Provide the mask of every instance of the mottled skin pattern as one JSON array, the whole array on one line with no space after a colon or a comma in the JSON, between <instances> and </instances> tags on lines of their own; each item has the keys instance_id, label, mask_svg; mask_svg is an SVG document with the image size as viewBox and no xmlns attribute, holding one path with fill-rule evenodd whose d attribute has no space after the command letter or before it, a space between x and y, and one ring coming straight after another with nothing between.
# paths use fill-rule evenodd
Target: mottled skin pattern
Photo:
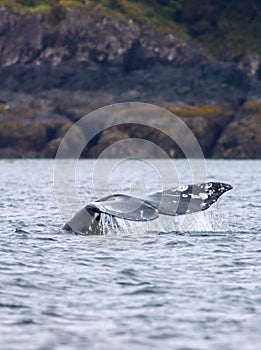
<instances>
[{"instance_id":1,"label":"mottled skin pattern","mask_svg":"<svg viewBox=\"0 0 261 350\"><path fill-rule=\"evenodd\" d=\"M93 234L102 234L100 222L101 220L101 214L132 221L148 221L155 220L160 215L165 215L174 216L188 214L205 210L215 203L222 194L232 189L232 186L228 184L215 182L202 183L191 185L181 186L163 191L153 193L149 195L144 199L134 197L122 194L116 194L108 196L88 204L73 216L72 219L65 224L64 229L71 230L75 232Z\"/></svg>"}]
</instances>

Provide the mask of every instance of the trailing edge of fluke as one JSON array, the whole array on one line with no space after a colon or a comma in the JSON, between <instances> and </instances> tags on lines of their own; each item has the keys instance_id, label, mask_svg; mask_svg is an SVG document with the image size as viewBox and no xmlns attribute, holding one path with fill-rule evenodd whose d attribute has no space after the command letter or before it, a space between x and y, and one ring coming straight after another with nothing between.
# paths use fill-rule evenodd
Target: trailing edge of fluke
<instances>
[{"instance_id":1,"label":"trailing edge of fluke","mask_svg":"<svg viewBox=\"0 0 261 350\"><path fill-rule=\"evenodd\" d=\"M101 215L102 213L109 216L131 221L149 221L157 219L161 215L175 216L189 214L206 210L217 201L222 194L232 189L232 185L216 182L207 182L198 184L181 186L163 191L155 192L146 196L144 199L122 194L114 194L89 203L72 217L63 227L66 230L71 230L75 232L90 234L102 234L100 225Z\"/></svg>"}]
</instances>

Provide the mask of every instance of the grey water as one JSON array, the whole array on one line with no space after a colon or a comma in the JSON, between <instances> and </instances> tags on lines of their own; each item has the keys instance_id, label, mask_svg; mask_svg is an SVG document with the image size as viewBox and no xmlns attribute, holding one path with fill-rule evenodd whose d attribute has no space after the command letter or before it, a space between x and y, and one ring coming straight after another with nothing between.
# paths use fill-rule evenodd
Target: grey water
<instances>
[{"instance_id":1,"label":"grey water","mask_svg":"<svg viewBox=\"0 0 261 350\"><path fill-rule=\"evenodd\" d=\"M54 165L53 160L1 160L0 209L0 349L4 350L141 349L169 349L190 350L229 349L259 350L261 345L261 259L260 184L261 164L259 160L238 161L212 160L206 161L207 180L229 182L234 188L223 196L213 208L203 214L181 221L174 219L158 227L141 228L126 225L118 232L112 224L106 235L86 236L63 231L63 203L57 203L53 187ZM167 187L172 181L171 175L165 179L158 175L163 168L168 175L168 164L163 161L150 160L145 167L137 161L111 167L108 173L102 174L111 161L101 160L97 171L101 176L93 177L94 160L79 160L76 173L77 193L83 203L114 191L121 192L157 191L165 180ZM176 177L172 182L192 182L184 160L173 161L176 171Z\"/></svg>"}]
</instances>

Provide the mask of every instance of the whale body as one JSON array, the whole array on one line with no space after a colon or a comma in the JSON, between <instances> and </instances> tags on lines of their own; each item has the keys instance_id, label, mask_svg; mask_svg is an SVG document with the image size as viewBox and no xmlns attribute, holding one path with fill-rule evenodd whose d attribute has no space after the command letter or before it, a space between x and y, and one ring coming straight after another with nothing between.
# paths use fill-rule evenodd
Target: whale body
<instances>
[{"instance_id":1,"label":"whale body","mask_svg":"<svg viewBox=\"0 0 261 350\"><path fill-rule=\"evenodd\" d=\"M102 214L107 215L113 218L118 218L130 221L151 221L156 219L161 215L175 216L189 214L206 210L217 201L220 196L233 188L230 184L215 182L209 182L196 184L181 186L162 191L157 192L147 195L144 199L124 194L113 194L89 203L79 211L64 225L63 229L67 230L71 230L77 233L94 234L102 234L102 227L100 224Z\"/></svg>"}]
</instances>

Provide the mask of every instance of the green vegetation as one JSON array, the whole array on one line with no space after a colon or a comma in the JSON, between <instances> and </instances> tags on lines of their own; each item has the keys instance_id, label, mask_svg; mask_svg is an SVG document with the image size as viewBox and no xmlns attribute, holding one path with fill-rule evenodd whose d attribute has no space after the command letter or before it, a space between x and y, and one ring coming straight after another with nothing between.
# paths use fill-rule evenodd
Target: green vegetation
<instances>
[{"instance_id":1,"label":"green vegetation","mask_svg":"<svg viewBox=\"0 0 261 350\"><path fill-rule=\"evenodd\" d=\"M9 6L14 12L23 13L43 13L51 15L54 11L59 19L58 12L67 11L78 6L89 14L97 12L111 17L115 17L121 20L127 20L131 19L138 23L150 22L161 31L166 32L170 32L191 38L201 43L205 46L218 57L227 58L239 57L244 54L255 53L261 54L261 47L260 43L261 33L261 6L259 0L246 1L244 0L170 0L142 0L138 1L130 0L16 0L0 0L0 5Z\"/></svg>"},{"instance_id":2,"label":"green vegetation","mask_svg":"<svg viewBox=\"0 0 261 350\"><path fill-rule=\"evenodd\" d=\"M222 0L216 1L212 0L183 0L181 10L173 16L174 21L183 25L187 28L189 35L194 39L198 40L210 49L215 55L224 57L224 51L228 56L239 56L243 54L256 53L261 54L261 46L260 42L261 34L261 8L260 1L256 0L247 1L243 0Z\"/></svg>"},{"instance_id":3,"label":"green vegetation","mask_svg":"<svg viewBox=\"0 0 261 350\"><path fill-rule=\"evenodd\" d=\"M22 14L35 14L39 13L44 14L50 16L53 21L57 20L58 23L68 8L82 7L84 6L83 2L76 0L0 0L0 6L6 6L10 8L14 13Z\"/></svg>"}]
</instances>

